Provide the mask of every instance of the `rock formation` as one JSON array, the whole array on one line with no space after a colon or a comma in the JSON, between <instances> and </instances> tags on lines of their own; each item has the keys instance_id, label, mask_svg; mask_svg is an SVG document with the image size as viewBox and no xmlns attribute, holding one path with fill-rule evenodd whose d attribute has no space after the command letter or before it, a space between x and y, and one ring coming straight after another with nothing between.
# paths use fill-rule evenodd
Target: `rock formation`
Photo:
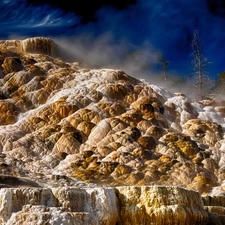
<instances>
[{"instance_id":1,"label":"rock formation","mask_svg":"<svg viewBox=\"0 0 225 225\"><path fill-rule=\"evenodd\" d=\"M2 196L12 196L16 193L24 192L24 199L29 198L29 192L47 192L52 196L53 190L84 188L83 192L88 192L85 188L102 188L101 192L110 191L116 200L112 203L103 204L117 204L115 208L122 207L120 212L116 211L118 220L108 224L132 224L126 219L122 219L121 212L132 217L132 221L137 221L142 214L142 224L174 224L182 219L183 223L176 224L189 224L189 219L196 221L191 224L206 224L214 220L223 221L223 203L214 206L207 203L204 210L199 193L205 196L225 196L225 171L224 167L225 157L224 122L225 114L223 101L213 100L194 101L182 94L170 92L164 88L130 76L123 71L111 69L92 69L84 68L76 62L72 63L65 62L61 59L54 56L57 51L57 47L51 39L43 38L31 38L33 39L4 41L0 41L0 187L14 187L27 189L2 189ZM94 224L102 224L103 217L96 216L100 211L111 210L98 208L94 214L82 213L76 218L73 210L60 205L49 204L45 201L32 204L35 194L31 194L31 200L19 200L18 212L14 214L4 206L1 212L4 223L12 224L12 221L36 221L40 219L36 212L43 212L43 220L51 220L52 216L60 213L65 224L73 218L76 222L92 220ZM151 208L152 194L153 189L160 196L159 205ZM96 195L94 202L99 201L104 202L105 197L97 197L99 192L93 189L92 199ZM189 196L195 203L186 200L181 196ZM167 203L165 196L172 199L173 204ZM172 216L168 222L168 214ZM166 216L159 218L158 214ZM136 214L132 215L132 209Z\"/></svg>"},{"instance_id":2,"label":"rock formation","mask_svg":"<svg viewBox=\"0 0 225 225\"><path fill-rule=\"evenodd\" d=\"M196 192L177 187L169 187L155 186L149 187L144 186L140 187L117 187L118 194L118 198L120 205L120 220L119 224L127 225L130 224L134 225L139 224L143 225L146 224L162 225L163 224L174 225L183 224L181 225L198 224L207 224L208 220L208 215L205 210L200 196L198 192Z\"/></svg>"},{"instance_id":3,"label":"rock formation","mask_svg":"<svg viewBox=\"0 0 225 225\"><path fill-rule=\"evenodd\" d=\"M14 52L23 53L37 53L46 54L51 56L55 56L57 51L57 47L53 40L52 40L49 38L40 37L36 37L34 38L30 38L23 40L5 40L0 41L1 49L3 52L10 53L10 51ZM8 60L8 57L6 57L5 60Z\"/></svg>"},{"instance_id":4,"label":"rock formation","mask_svg":"<svg viewBox=\"0 0 225 225\"><path fill-rule=\"evenodd\" d=\"M114 188L67 188L19 188L1 189L0 194L1 205L0 210L1 224L13 224L17 225L22 224L44 224L46 221L51 224L85 225L96 224L117 225L143 225L147 224L162 225L175 225L206 224L209 218L208 214L204 209L203 202L199 193L197 192L177 187L150 186L146 187L125 186Z\"/></svg>"}]
</instances>

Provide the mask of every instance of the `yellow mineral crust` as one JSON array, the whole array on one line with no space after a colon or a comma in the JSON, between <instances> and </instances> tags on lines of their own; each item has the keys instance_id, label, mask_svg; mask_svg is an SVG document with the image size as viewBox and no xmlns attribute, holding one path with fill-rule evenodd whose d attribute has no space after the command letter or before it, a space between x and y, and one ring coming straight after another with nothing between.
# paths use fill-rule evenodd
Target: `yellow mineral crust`
<instances>
[{"instance_id":1,"label":"yellow mineral crust","mask_svg":"<svg viewBox=\"0 0 225 225\"><path fill-rule=\"evenodd\" d=\"M156 225L188 225L192 224L201 225L207 225L208 220L211 219L211 212L218 213L217 219L224 214L222 207L211 206L209 204L204 207L202 199L199 193L194 191L178 187L168 186L144 186L140 187L130 186L122 186L111 188L102 187L82 188L75 187L47 188L4 188L0 190L0 218L1 224L14 224L18 225L27 224L45 224L47 220L51 224L61 223L65 225L69 225L73 224L80 225L86 224L125 225L145 225L149 224Z\"/></svg>"}]
</instances>

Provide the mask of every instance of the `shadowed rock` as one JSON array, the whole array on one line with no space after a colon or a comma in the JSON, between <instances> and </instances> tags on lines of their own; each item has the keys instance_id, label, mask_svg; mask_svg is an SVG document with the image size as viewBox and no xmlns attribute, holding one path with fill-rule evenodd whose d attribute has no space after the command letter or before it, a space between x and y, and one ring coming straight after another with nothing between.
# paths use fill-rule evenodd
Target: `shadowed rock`
<instances>
[{"instance_id":1,"label":"shadowed rock","mask_svg":"<svg viewBox=\"0 0 225 225\"><path fill-rule=\"evenodd\" d=\"M29 179L20 177L10 176L4 175L0 175L0 185L2 188L5 187L15 187L13 188L18 187L39 187L41 186L37 183Z\"/></svg>"}]
</instances>

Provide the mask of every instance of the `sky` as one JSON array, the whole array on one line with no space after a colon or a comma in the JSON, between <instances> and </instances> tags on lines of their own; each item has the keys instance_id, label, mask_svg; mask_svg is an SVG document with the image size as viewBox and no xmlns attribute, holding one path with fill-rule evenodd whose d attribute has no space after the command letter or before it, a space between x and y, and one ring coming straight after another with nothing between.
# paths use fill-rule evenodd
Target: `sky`
<instances>
[{"instance_id":1,"label":"sky","mask_svg":"<svg viewBox=\"0 0 225 225\"><path fill-rule=\"evenodd\" d=\"M194 30L198 30L201 38L203 49L203 54L212 64L208 67L208 71L211 77L217 78L217 74L225 71L225 5L224 0L137 0L135 4L128 4L122 9L108 6L97 7L94 12L94 20L83 22L81 13L75 14L73 10L65 11L62 9L45 4L45 1L38 1L42 4L34 5L28 5L26 0L3 0L0 4L1 13L0 16L0 39L7 39L24 38L38 36L42 36L51 37L67 51L67 55L70 60L82 60L91 65L101 67L108 66L126 69L128 59L134 63L128 70L135 72L136 63L143 63L142 67L148 66L153 73L160 72L160 67L157 66L158 54L161 50L165 55L169 63L168 72L172 74L179 75L185 77L192 73L192 57L191 44ZM133 54L138 51L137 55Z\"/></svg>"}]
</instances>

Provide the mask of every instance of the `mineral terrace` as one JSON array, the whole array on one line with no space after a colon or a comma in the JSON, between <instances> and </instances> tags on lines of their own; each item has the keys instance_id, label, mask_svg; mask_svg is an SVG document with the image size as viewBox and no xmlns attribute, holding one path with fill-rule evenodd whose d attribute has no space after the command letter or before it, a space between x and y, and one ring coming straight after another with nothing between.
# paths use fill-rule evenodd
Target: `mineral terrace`
<instances>
[{"instance_id":1,"label":"mineral terrace","mask_svg":"<svg viewBox=\"0 0 225 225\"><path fill-rule=\"evenodd\" d=\"M225 140L224 136L225 126L225 101L207 100L195 101L181 93L173 93L164 88L130 76L123 71L111 69L91 69L80 66L78 62L68 63L57 57L57 46L51 39L38 37L24 40L16 40L0 41L0 224L15 225L28 224L103 225L188 225L225 224Z\"/></svg>"}]
</instances>

